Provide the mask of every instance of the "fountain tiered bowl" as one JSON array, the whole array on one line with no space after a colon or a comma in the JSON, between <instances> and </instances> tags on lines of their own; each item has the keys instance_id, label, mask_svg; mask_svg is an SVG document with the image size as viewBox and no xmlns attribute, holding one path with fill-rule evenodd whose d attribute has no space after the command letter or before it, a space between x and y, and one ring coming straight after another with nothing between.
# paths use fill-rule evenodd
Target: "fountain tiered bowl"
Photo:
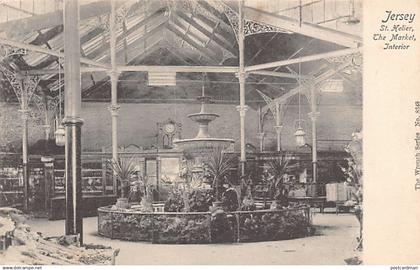
<instances>
[{"instance_id":1,"label":"fountain tiered bowl","mask_svg":"<svg viewBox=\"0 0 420 270\"><path fill-rule=\"evenodd\" d=\"M199 124L199 130L195 138L187 139L182 139L174 140L174 145L179 148L183 150L186 155L193 158L202 157L202 158L207 156L216 149L225 150L233 145L234 140L225 138L219 138L211 137L209 131L209 123L215 120L219 115L215 113L210 113L206 112L205 108L205 104L209 102L209 97L202 95L198 99L201 103L201 109L199 113L188 114L188 118Z\"/></svg>"}]
</instances>

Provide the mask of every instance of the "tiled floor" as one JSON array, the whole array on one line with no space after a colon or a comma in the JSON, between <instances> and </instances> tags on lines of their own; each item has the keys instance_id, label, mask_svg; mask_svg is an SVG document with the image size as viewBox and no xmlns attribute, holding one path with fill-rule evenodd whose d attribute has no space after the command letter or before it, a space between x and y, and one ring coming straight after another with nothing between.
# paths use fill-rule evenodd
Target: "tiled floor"
<instances>
[{"instance_id":1,"label":"tiled floor","mask_svg":"<svg viewBox=\"0 0 420 270\"><path fill-rule=\"evenodd\" d=\"M316 232L314 236L299 239L279 241L252 243L219 244L203 245L162 245L147 243L112 240L96 235L97 225L97 218L84 218L84 235L85 243L92 243L108 245L121 249L116 261L117 264L159 264L163 265L174 264L284 264L288 265L299 264L346 264L343 260L360 254L354 250L359 227L356 217L351 214L342 214L328 213L322 214L314 213L313 222L316 227ZM42 232L44 236L62 235L64 231L64 221L49 221L45 219L32 219L27 221L34 231Z\"/></svg>"}]
</instances>

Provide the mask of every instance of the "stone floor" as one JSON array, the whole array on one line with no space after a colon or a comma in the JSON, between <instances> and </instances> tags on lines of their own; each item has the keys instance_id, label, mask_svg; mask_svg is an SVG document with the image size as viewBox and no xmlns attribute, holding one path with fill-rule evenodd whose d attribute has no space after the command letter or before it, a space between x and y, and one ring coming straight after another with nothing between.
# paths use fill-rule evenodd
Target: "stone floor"
<instances>
[{"instance_id":1,"label":"stone floor","mask_svg":"<svg viewBox=\"0 0 420 270\"><path fill-rule=\"evenodd\" d=\"M359 227L356 217L352 214L342 213L338 215L333 212L321 214L314 212L313 223L316 228L315 236L292 240L250 243L187 245L161 245L148 243L113 240L101 237L96 234L97 228L97 217L84 219L84 233L85 243L90 243L110 245L121 250L115 263L132 265L141 264L158 264L162 265L175 264L284 264L288 265L301 264L345 264L344 259L356 256L362 257L360 253L355 251L356 243ZM45 219L34 218L27 221L33 230L40 232L47 236L63 235L64 230L64 221L49 221Z\"/></svg>"}]
</instances>

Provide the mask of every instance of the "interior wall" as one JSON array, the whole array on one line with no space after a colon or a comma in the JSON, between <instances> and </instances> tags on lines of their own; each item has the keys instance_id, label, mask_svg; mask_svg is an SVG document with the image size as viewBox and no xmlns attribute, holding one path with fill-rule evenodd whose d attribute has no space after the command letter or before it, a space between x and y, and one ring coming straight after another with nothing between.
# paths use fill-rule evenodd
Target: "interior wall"
<instances>
[{"instance_id":1,"label":"interior wall","mask_svg":"<svg viewBox=\"0 0 420 270\"><path fill-rule=\"evenodd\" d=\"M201 109L198 104L121 104L119 123L119 145L135 144L144 147L148 147L156 143L157 124L170 118L182 124L183 129L182 134L183 138L191 138L195 136L197 131L197 125L187 118L188 114L197 112ZM324 105L320 109L317 134L319 140L350 140L352 132L362 129L362 106L338 105ZM84 122L82 129L82 144L83 150L97 150L111 145L111 118L107 103L82 102L82 116ZM239 114L234 105L209 104L208 111L217 113L221 116L210 124L210 134L217 137L231 138L235 140L235 148L239 151ZM15 145L16 149L20 149L22 128L17 104L0 103L0 136L3 150L6 143ZM298 117L298 105L289 105L284 116L284 127L282 133L282 149L287 150L296 150L294 137L295 127L295 121ZM249 107L246 116L246 135L247 143L251 143L258 148L259 143L256 137L258 120L257 111ZM29 145L33 144L38 140L44 138L43 123L39 114L34 114L29 121ZM266 118L264 123L265 141L265 150L276 150L276 134L274 128L274 119L270 113ZM311 125L308 116L309 108L307 104L301 104L301 116L305 121L306 140L311 143ZM334 145L328 149L335 150L343 150L341 146Z\"/></svg>"},{"instance_id":2,"label":"interior wall","mask_svg":"<svg viewBox=\"0 0 420 270\"><path fill-rule=\"evenodd\" d=\"M341 140L351 140L351 136L353 132L362 130L362 109L360 106L340 105L321 106L319 110L320 114L317 123L317 140L339 140L338 142L330 142L328 146L328 150L332 150L343 151L343 142ZM296 105L288 105L283 120L283 126L281 140L283 150L297 150L296 147L294 134L296 130L296 120L299 119L299 107ZM274 127L275 120L270 113L266 118L264 123L265 143L266 148L274 150L276 147L276 133ZM311 127L311 121L307 114L310 112L308 105L303 105L301 108L301 119L304 120L303 128L306 133L306 139L307 143L312 144ZM325 148L319 147L319 150L327 150ZM320 142L318 146L322 146Z\"/></svg>"},{"instance_id":3,"label":"interior wall","mask_svg":"<svg viewBox=\"0 0 420 270\"><path fill-rule=\"evenodd\" d=\"M198 125L186 117L188 114L200 112L200 104L132 104L126 103L120 105L118 128L118 140L120 145L125 146L131 144L135 144L146 148L156 143L157 123L165 121L169 118L182 124L182 138L194 138L198 130ZM107 108L109 103L98 103L82 102L82 117L84 121L82 128L82 149L100 149L111 145L111 118L110 113ZM239 114L234 105L209 104L207 107L209 112L217 113L221 116L211 123L209 129L211 136L222 138L230 138L235 140L235 148L239 149ZM257 113L254 109L249 109L246 115L247 123L246 130L246 134L252 134L246 141L256 145L255 135L257 132Z\"/></svg>"}]
</instances>

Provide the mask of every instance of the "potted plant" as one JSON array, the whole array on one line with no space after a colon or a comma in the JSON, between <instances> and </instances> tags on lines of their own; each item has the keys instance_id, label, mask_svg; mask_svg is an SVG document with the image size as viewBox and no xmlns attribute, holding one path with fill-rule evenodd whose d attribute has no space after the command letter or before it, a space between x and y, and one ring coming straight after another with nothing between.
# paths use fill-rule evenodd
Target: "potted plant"
<instances>
[{"instance_id":1,"label":"potted plant","mask_svg":"<svg viewBox=\"0 0 420 270\"><path fill-rule=\"evenodd\" d=\"M283 176L289 168L291 159L290 155L286 154L279 157L269 162L269 171L271 176L266 179L268 185L268 189L273 196L276 201L281 205L286 204L287 194L285 196L284 191L285 193L283 182ZM266 196L264 196L264 204L265 206Z\"/></svg>"},{"instance_id":2,"label":"potted plant","mask_svg":"<svg viewBox=\"0 0 420 270\"><path fill-rule=\"evenodd\" d=\"M345 151L351 156L345 160L347 160L347 168L341 168L347 179L347 183L351 188L352 198L355 202L354 209L355 214L360 224L360 228L359 237L357 237L358 243L357 249L362 251L363 231L363 166L363 136L361 131L359 132L354 132L352 135L352 141L345 147Z\"/></svg>"},{"instance_id":3,"label":"potted plant","mask_svg":"<svg viewBox=\"0 0 420 270\"><path fill-rule=\"evenodd\" d=\"M135 175L137 172L133 156L128 158L118 158L118 160L112 159L109 163L112 171L115 178L116 177L120 184L121 188L121 196L117 200L116 206L119 208L128 208L129 206L128 199L128 195L127 189L129 186L129 182L131 178Z\"/></svg>"},{"instance_id":4,"label":"potted plant","mask_svg":"<svg viewBox=\"0 0 420 270\"><path fill-rule=\"evenodd\" d=\"M212 184L216 194L216 201L212 203L215 207L220 206L221 202L221 187L223 183L223 179L227 177L231 169L234 165L235 158L234 156L230 156L225 153L222 148L217 148L213 150L213 151L208 160L207 165L207 169L208 173L212 179Z\"/></svg>"}]
</instances>

